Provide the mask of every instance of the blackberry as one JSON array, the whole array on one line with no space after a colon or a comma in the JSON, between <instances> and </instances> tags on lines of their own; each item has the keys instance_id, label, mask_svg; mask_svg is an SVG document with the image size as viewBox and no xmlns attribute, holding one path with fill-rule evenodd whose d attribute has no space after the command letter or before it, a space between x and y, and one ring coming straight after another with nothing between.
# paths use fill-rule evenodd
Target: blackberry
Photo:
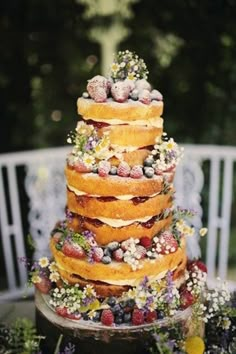
<instances>
[{"instance_id":1,"label":"blackberry","mask_svg":"<svg viewBox=\"0 0 236 354\"><path fill-rule=\"evenodd\" d=\"M127 302L127 306L131 308L133 308L135 304L135 301L133 299L129 299Z\"/></svg>"},{"instance_id":2,"label":"blackberry","mask_svg":"<svg viewBox=\"0 0 236 354\"><path fill-rule=\"evenodd\" d=\"M117 324L122 324L123 323L123 319L122 316L116 315L115 318L114 322Z\"/></svg>"},{"instance_id":3,"label":"blackberry","mask_svg":"<svg viewBox=\"0 0 236 354\"><path fill-rule=\"evenodd\" d=\"M116 175L117 173L117 167L116 166L112 166L109 173L111 175Z\"/></svg>"}]
</instances>

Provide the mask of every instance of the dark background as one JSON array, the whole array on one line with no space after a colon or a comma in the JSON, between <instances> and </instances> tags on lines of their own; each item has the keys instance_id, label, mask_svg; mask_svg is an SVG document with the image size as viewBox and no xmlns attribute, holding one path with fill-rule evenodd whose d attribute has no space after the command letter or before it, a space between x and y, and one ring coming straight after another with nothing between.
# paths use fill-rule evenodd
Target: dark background
<instances>
[{"instance_id":1,"label":"dark background","mask_svg":"<svg viewBox=\"0 0 236 354\"><path fill-rule=\"evenodd\" d=\"M87 79L100 72L100 45L89 38L88 32L95 24L106 29L119 14L104 17L98 16L88 19L84 18L85 6L74 0L2 0L0 6L0 115L1 119L0 140L0 152L23 150L52 146L59 146L65 144L67 132L74 128L77 119L76 106L76 99L85 89ZM133 18L124 20L125 25L131 30L129 35L117 48L134 50L145 60L150 72L149 81L163 93L165 102L165 130L179 142L231 145L235 145L236 118L236 2L232 0L201 1L197 0L158 1L154 0L141 0L132 5ZM165 47L156 44L158 38L168 46L170 36L174 36L170 43L175 42L176 36L180 44L175 54L170 56L171 60L165 58Z\"/></svg>"}]
</instances>

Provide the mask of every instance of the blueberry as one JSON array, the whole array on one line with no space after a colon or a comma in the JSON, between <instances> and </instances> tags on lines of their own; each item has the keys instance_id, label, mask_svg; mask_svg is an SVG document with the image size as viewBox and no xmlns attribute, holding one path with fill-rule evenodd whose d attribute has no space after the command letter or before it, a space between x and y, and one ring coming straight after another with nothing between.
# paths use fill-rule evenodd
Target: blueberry
<instances>
[{"instance_id":1,"label":"blueberry","mask_svg":"<svg viewBox=\"0 0 236 354\"><path fill-rule=\"evenodd\" d=\"M139 95L139 91L136 89L135 89L130 93L130 97L131 99L136 101L137 99L138 101Z\"/></svg>"},{"instance_id":2,"label":"blueberry","mask_svg":"<svg viewBox=\"0 0 236 354\"><path fill-rule=\"evenodd\" d=\"M87 313L83 313L82 316L85 321L89 320L89 317Z\"/></svg>"},{"instance_id":3,"label":"blueberry","mask_svg":"<svg viewBox=\"0 0 236 354\"><path fill-rule=\"evenodd\" d=\"M96 311L94 316L93 319L94 322L99 322L100 321L101 313L100 311Z\"/></svg>"},{"instance_id":4,"label":"blueberry","mask_svg":"<svg viewBox=\"0 0 236 354\"><path fill-rule=\"evenodd\" d=\"M123 318L125 323L127 323L131 321L131 313L125 313Z\"/></svg>"},{"instance_id":5,"label":"blueberry","mask_svg":"<svg viewBox=\"0 0 236 354\"><path fill-rule=\"evenodd\" d=\"M152 167L153 163L154 163L154 159L151 157L147 157L144 161L144 166L148 167Z\"/></svg>"},{"instance_id":6,"label":"blueberry","mask_svg":"<svg viewBox=\"0 0 236 354\"><path fill-rule=\"evenodd\" d=\"M162 319L166 316L165 315L163 311L158 311L157 315L158 317L158 319Z\"/></svg>"},{"instance_id":7,"label":"blueberry","mask_svg":"<svg viewBox=\"0 0 236 354\"><path fill-rule=\"evenodd\" d=\"M125 301L121 301L120 303L120 307L123 308L125 308L127 306L127 302Z\"/></svg>"},{"instance_id":8,"label":"blueberry","mask_svg":"<svg viewBox=\"0 0 236 354\"><path fill-rule=\"evenodd\" d=\"M98 167L96 164L94 167L93 165L92 172L94 173L98 173Z\"/></svg>"},{"instance_id":9,"label":"blueberry","mask_svg":"<svg viewBox=\"0 0 236 354\"><path fill-rule=\"evenodd\" d=\"M116 303L116 298L114 297L109 297L107 302L109 306L113 307Z\"/></svg>"},{"instance_id":10,"label":"blueberry","mask_svg":"<svg viewBox=\"0 0 236 354\"><path fill-rule=\"evenodd\" d=\"M117 241L112 241L114 242L110 242L107 246L108 249L112 252L118 249L120 245L119 244Z\"/></svg>"},{"instance_id":11,"label":"blueberry","mask_svg":"<svg viewBox=\"0 0 236 354\"><path fill-rule=\"evenodd\" d=\"M118 174L117 173L117 167L116 166L112 166L109 172L109 174L114 175Z\"/></svg>"},{"instance_id":12,"label":"blueberry","mask_svg":"<svg viewBox=\"0 0 236 354\"><path fill-rule=\"evenodd\" d=\"M89 96L88 92L83 92L82 97L85 98L89 98Z\"/></svg>"},{"instance_id":13,"label":"blueberry","mask_svg":"<svg viewBox=\"0 0 236 354\"><path fill-rule=\"evenodd\" d=\"M115 314L118 314L121 310L120 306L121 305L117 304L113 306L115 307L112 308L112 312ZM123 315L123 312L122 313Z\"/></svg>"},{"instance_id":14,"label":"blueberry","mask_svg":"<svg viewBox=\"0 0 236 354\"><path fill-rule=\"evenodd\" d=\"M131 308L133 308L135 304L135 301L133 299L129 299L127 302L127 306Z\"/></svg>"},{"instance_id":15,"label":"blueberry","mask_svg":"<svg viewBox=\"0 0 236 354\"><path fill-rule=\"evenodd\" d=\"M109 256L111 259L111 251L107 248L105 248L104 251L104 256Z\"/></svg>"},{"instance_id":16,"label":"blueberry","mask_svg":"<svg viewBox=\"0 0 236 354\"><path fill-rule=\"evenodd\" d=\"M102 259L102 263L104 264L108 264L111 263L111 257L109 256L104 256Z\"/></svg>"},{"instance_id":17,"label":"blueberry","mask_svg":"<svg viewBox=\"0 0 236 354\"><path fill-rule=\"evenodd\" d=\"M117 324L122 324L123 323L123 319L122 316L116 315L118 316L115 316L114 322Z\"/></svg>"},{"instance_id":18,"label":"blueberry","mask_svg":"<svg viewBox=\"0 0 236 354\"><path fill-rule=\"evenodd\" d=\"M151 167L145 167L144 169L144 173L147 178L152 178L154 175L154 169Z\"/></svg>"}]
</instances>

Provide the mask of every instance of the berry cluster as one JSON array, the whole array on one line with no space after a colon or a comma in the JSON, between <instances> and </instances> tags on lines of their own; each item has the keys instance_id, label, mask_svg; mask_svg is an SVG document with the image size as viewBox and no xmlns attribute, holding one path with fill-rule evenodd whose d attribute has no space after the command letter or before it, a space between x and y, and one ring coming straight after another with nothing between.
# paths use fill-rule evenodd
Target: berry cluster
<instances>
[{"instance_id":1,"label":"berry cluster","mask_svg":"<svg viewBox=\"0 0 236 354\"><path fill-rule=\"evenodd\" d=\"M87 87L87 92L83 92L83 98L92 98L95 102L99 103L106 102L109 97L112 97L113 100L120 103L126 102L129 98L134 101L138 101L144 104L149 105L153 101L163 101L163 96L159 91L155 89L152 90L150 83L145 79L139 79L135 81L131 79L127 79L120 81L113 82L100 75L98 75L89 80Z\"/></svg>"},{"instance_id":2,"label":"berry cluster","mask_svg":"<svg viewBox=\"0 0 236 354\"><path fill-rule=\"evenodd\" d=\"M57 228L52 233L52 237L55 243L55 247L69 257L80 259L88 257L90 262L101 262L104 264L109 264L113 261L118 262L125 262L129 264L133 271L142 267L141 260L145 258L152 260L167 254L176 252L179 246L179 244L174 235L170 231L163 231L152 239L146 236L139 239L130 238L121 242L113 241L102 247L97 244L95 236L92 232L86 231L79 233L66 228L62 229Z\"/></svg>"}]
</instances>

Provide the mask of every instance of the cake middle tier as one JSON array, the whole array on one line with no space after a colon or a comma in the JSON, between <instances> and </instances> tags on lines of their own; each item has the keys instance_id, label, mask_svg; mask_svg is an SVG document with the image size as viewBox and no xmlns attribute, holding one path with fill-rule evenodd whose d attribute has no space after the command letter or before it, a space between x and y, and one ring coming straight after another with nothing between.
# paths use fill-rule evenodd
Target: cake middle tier
<instances>
[{"instance_id":1,"label":"cake middle tier","mask_svg":"<svg viewBox=\"0 0 236 354\"><path fill-rule=\"evenodd\" d=\"M181 239L181 243L176 252L163 255L161 255L156 259L151 260L149 259L144 259L140 260L140 267L134 271L128 263L112 261L110 264L97 263L89 262L88 259L80 259L67 256L60 250L57 251L56 244L52 238L49 245L59 271L61 270L73 275L77 275L86 280L97 281L113 285L124 286L134 286L140 283L140 282L144 277L148 277L150 280L161 279L165 276L168 271L174 271L178 268L180 264L186 264L186 246L185 239Z\"/></svg>"},{"instance_id":2,"label":"cake middle tier","mask_svg":"<svg viewBox=\"0 0 236 354\"><path fill-rule=\"evenodd\" d=\"M101 218L117 219L126 220L133 220L146 217L151 218L151 217L160 214L164 210L172 206L172 194L158 194L154 196L150 197L139 197L133 198L129 200L121 200L114 197L100 197L78 196L75 192L68 189L67 192L67 206L70 211L76 214L87 217L92 218L97 218L101 220Z\"/></svg>"}]
</instances>

